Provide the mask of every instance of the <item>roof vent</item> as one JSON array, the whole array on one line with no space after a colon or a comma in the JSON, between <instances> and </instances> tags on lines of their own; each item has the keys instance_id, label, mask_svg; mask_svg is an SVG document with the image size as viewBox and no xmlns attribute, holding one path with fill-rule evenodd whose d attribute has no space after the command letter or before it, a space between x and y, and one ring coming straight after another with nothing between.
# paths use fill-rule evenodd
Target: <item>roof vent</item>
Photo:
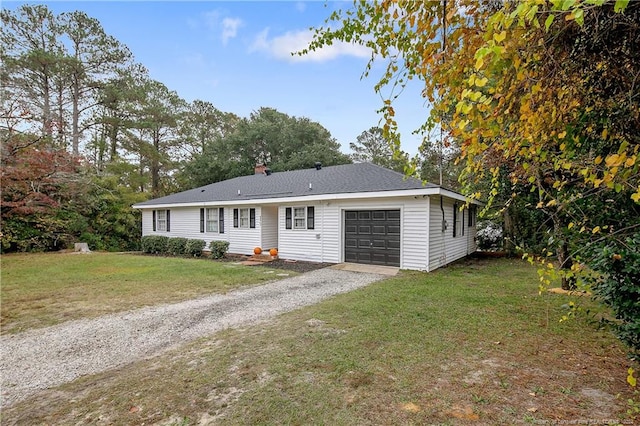
<instances>
[{"instance_id":1,"label":"roof vent","mask_svg":"<svg viewBox=\"0 0 640 426\"><path fill-rule=\"evenodd\" d=\"M269 168L265 168L264 173L268 176L270 176L272 174L272 170Z\"/></svg>"},{"instance_id":2,"label":"roof vent","mask_svg":"<svg viewBox=\"0 0 640 426\"><path fill-rule=\"evenodd\" d=\"M315 162L315 166L316 170L321 170L322 166L322 163L320 162Z\"/></svg>"},{"instance_id":3,"label":"roof vent","mask_svg":"<svg viewBox=\"0 0 640 426\"><path fill-rule=\"evenodd\" d=\"M240 196L241 194L241 192L239 188L237 191L237 195Z\"/></svg>"},{"instance_id":4,"label":"roof vent","mask_svg":"<svg viewBox=\"0 0 640 426\"><path fill-rule=\"evenodd\" d=\"M313 188L312 183L309 183L309 190L312 190Z\"/></svg>"}]
</instances>

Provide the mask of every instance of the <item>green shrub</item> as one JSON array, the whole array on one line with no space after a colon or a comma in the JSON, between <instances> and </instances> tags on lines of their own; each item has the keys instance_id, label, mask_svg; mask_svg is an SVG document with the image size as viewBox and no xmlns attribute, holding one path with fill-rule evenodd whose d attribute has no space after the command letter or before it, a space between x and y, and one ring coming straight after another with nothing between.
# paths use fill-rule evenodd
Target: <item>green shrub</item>
<instances>
[{"instance_id":1,"label":"green shrub","mask_svg":"<svg viewBox=\"0 0 640 426\"><path fill-rule=\"evenodd\" d=\"M210 251L210 257L214 259L219 259L223 258L229 247L229 242L225 241L211 241L209 245Z\"/></svg>"},{"instance_id":2,"label":"green shrub","mask_svg":"<svg viewBox=\"0 0 640 426\"><path fill-rule=\"evenodd\" d=\"M185 249L184 253L189 256L198 257L202 255L202 252L206 245L206 241L199 239L189 239L185 245Z\"/></svg>"},{"instance_id":3,"label":"green shrub","mask_svg":"<svg viewBox=\"0 0 640 426\"><path fill-rule=\"evenodd\" d=\"M590 266L601 274L592 284L594 292L601 300L605 304L612 308L617 320L614 324L618 337L629 346L633 354L640 354L640 303L640 257L640 232L621 240L613 239L594 249L595 258Z\"/></svg>"},{"instance_id":4,"label":"green shrub","mask_svg":"<svg viewBox=\"0 0 640 426\"><path fill-rule=\"evenodd\" d=\"M168 239L167 246L167 253L174 255L181 255L185 254L186 245L188 240L187 238L179 237L173 237Z\"/></svg>"},{"instance_id":5,"label":"green shrub","mask_svg":"<svg viewBox=\"0 0 640 426\"><path fill-rule=\"evenodd\" d=\"M144 253L159 254L163 253L167 253L167 250L169 238L170 237L155 235L142 236L141 248Z\"/></svg>"}]
</instances>

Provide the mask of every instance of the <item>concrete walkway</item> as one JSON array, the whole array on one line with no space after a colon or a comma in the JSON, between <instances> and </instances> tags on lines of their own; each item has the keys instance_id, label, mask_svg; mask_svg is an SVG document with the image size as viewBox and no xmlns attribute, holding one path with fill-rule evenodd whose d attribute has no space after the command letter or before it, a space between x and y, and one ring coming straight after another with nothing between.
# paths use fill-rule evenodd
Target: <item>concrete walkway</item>
<instances>
[{"instance_id":1,"label":"concrete walkway","mask_svg":"<svg viewBox=\"0 0 640 426\"><path fill-rule=\"evenodd\" d=\"M151 307L90 319L71 321L47 328L34 330L14 335L0 337L0 368L2 399L0 407L6 407L35 394L39 391L73 381L79 377L113 369L160 353L200 337L208 336L227 328L242 326L270 319L279 314L317 303L336 294L348 292L385 278L381 273L367 273L325 268L297 276L222 295L214 295L184 302Z\"/></svg>"}]
</instances>

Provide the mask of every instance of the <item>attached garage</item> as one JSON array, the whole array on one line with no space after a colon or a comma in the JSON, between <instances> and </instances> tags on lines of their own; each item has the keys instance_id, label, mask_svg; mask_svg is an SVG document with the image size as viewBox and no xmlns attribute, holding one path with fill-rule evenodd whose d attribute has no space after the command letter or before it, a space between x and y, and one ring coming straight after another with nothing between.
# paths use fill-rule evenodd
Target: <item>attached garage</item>
<instances>
[{"instance_id":1,"label":"attached garage","mask_svg":"<svg viewBox=\"0 0 640 426\"><path fill-rule=\"evenodd\" d=\"M393 266L400 266L400 210L346 210L344 214L344 228L345 232L344 239L344 258L345 262Z\"/></svg>"}]
</instances>

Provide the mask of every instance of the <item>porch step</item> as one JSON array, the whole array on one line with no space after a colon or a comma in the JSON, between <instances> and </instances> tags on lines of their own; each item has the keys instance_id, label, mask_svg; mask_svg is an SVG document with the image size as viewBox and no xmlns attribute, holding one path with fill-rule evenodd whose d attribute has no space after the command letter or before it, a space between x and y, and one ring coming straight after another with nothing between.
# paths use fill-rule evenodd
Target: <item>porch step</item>
<instances>
[{"instance_id":1,"label":"porch step","mask_svg":"<svg viewBox=\"0 0 640 426\"><path fill-rule=\"evenodd\" d=\"M278 256L272 256L268 254L259 254L261 255L256 255L250 256L247 260L247 261L260 262L264 263L273 261L278 259Z\"/></svg>"}]
</instances>

